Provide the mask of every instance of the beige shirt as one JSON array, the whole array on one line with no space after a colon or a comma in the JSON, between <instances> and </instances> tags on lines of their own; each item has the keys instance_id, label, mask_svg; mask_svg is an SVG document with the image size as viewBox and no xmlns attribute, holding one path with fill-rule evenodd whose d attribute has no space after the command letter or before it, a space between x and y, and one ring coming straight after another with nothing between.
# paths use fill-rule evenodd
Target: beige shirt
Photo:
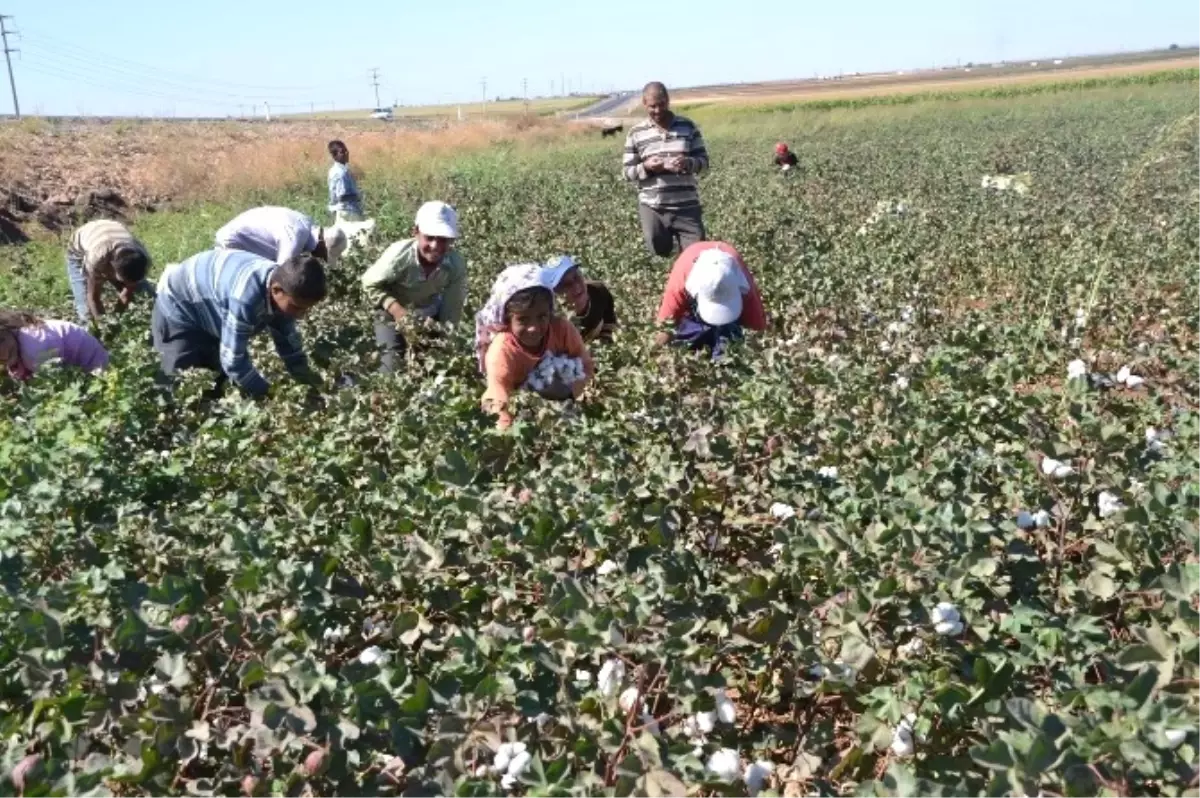
<instances>
[{"instance_id":1,"label":"beige shirt","mask_svg":"<svg viewBox=\"0 0 1200 798\"><path fill-rule=\"evenodd\" d=\"M148 256L144 247L125 226L118 222L110 220L95 220L80 227L73 235L68 246L68 259L81 263L84 273L90 275L99 267L106 266L108 261L118 248L135 248Z\"/></svg>"},{"instance_id":2,"label":"beige shirt","mask_svg":"<svg viewBox=\"0 0 1200 798\"><path fill-rule=\"evenodd\" d=\"M467 278L465 261L455 250L449 251L435 269L427 277L418 259L416 239L408 239L391 244L381 256L362 276L362 284L368 299L373 306L386 310L394 302L409 311L423 307L440 297L442 301L436 320L457 324L461 318L467 291Z\"/></svg>"}]
</instances>

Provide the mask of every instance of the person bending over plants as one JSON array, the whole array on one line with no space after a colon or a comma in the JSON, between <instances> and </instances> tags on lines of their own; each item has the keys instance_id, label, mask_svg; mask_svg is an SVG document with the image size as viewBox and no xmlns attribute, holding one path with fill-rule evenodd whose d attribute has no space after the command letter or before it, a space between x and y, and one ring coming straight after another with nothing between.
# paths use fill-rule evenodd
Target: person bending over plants
<instances>
[{"instance_id":1,"label":"person bending over plants","mask_svg":"<svg viewBox=\"0 0 1200 798\"><path fill-rule=\"evenodd\" d=\"M64 364L91 372L102 370L108 365L109 355L100 342L81 326L61 320L44 320L32 313L0 309L0 363L11 377L20 381L28 381L42 364L52 359L57 359Z\"/></svg>"},{"instance_id":2,"label":"person bending over plants","mask_svg":"<svg viewBox=\"0 0 1200 798\"><path fill-rule=\"evenodd\" d=\"M361 278L364 291L375 310L374 328L383 373L393 373L407 352L407 340L397 325L416 324L427 327L436 322L456 325L461 319L467 292L467 273L465 260L452 248L459 234L456 211L446 203L434 201L423 204L417 213L412 238L391 244Z\"/></svg>"},{"instance_id":3,"label":"person bending over plants","mask_svg":"<svg viewBox=\"0 0 1200 798\"><path fill-rule=\"evenodd\" d=\"M124 310L137 291L153 295L153 287L146 278L151 262L147 250L124 225L116 221L100 219L85 224L73 233L68 246L66 260L68 278L71 286L77 317L85 324L91 319L97 319L106 313L101 296L104 284L109 283L119 291L117 310Z\"/></svg>"},{"instance_id":4,"label":"person bending over plants","mask_svg":"<svg viewBox=\"0 0 1200 798\"><path fill-rule=\"evenodd\" d=\"M617 326L614 300L610 291L602 282L587 280L580 268L569 255L554 257L545 268L560 272L554 288L556 294L566 306L574 311L572 320L585 342L599 341L610 342Z\"/></svg>"},{"instance_id":5,"label":"person bending over plants","mask_svg":"<svg viewBox=\"0 0 1200 798\"><path fill-rule=\"evenodd\" d=\"M270 385L252 363L248 349L252 336L267 330L288 372L302 383L315 384L320 380L311 370L295 323L326 297L326 275L322 262L309 254L297 254L280 265L253 254L236 250L219 249L203 252L179 264L169 265L160 278L152 320L153 344L161 358L161 377L168 383L178 370L199 367L218 372L214 393L219 395L228 379L253 398L266 396Z\"/></svg>"},{"instance_id":6,"label":"person bending over plants","mask_svg":"<svg viewBox=\"0 0 1200 798\"><path fill-rule=\"evenodd\" d=\"M310 254L335 267L348 245L348 239L344 231L335 226L327 228L316 225L310 217L291 209L274 206L262 206L244 211L218 230L214 237L217 248L245 251L280 264L299 254Z\"/></svg>"},{"instance_id":7,"label":"person bending over plants","mask_svg":"<svg viewBox=\"0 0 1200 798\"><path fill-rule=\"evenodd\" d=\"M765 311L755 281L736 249L727 243L706 241L693 244L684 250L674 264L663 295L657 317L659 324L670 324L672 329L659 331L654 343L661 346L670 342L696 349L710 350L715 358L719 356L727 341L743 339L744 328L761 331L766 329Z\"/></svg>"},{"instance_id":8,"label":"person bending over plants","mask_svg":"<svg viewBox=\"0 0 1200 798\"><path fill-rule=\"evenodd\" d=\"M506 268L496 281L487 304L476 316L476 352L487 386L481 402L484 411L498 415L498 427L504 429L512 425L513 418L508 409L508 400L514 391L526 387L551 400L578 398L594 373L593 361L580 334L569 321L555 315L553 289L560 275L537 264L524 264Z\"/></svg>"}]
</instances>

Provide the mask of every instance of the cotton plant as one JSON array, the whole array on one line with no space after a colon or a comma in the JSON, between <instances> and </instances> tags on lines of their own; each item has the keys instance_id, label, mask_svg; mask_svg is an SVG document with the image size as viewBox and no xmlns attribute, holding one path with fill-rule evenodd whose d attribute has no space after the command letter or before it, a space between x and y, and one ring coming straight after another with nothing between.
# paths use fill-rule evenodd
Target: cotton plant
<instances>
[{"instance_id":1,"label":"cotton plant","mask_svg":"<svg viewBox=\"0 0 1200 798\"><path fill-rule=\"evenodd\" d=\"M1040 509L1032 513L1024 510L1017 513L1016 522L1019 529L1026 530L1049 527L1051 519L1050 515L1046 510Z\"/></svg>"},{"instance_id":2,"label":"cotton plant","mask_svg":"<svg viewBox=\"0 0 1200 798\"><path fill-rule=\"evenodd\" d=\"M504 789L511 789L518 784L521 776L527 771L532 759L532 754L528 751L525 743L518 742L501 743L494 757L491 771L502 776L501 784Z\"/></svg>"},{"instance_id":3,"label":"cotton plant","mask_svg":"<svg viewBox=\"0 0 1200 798\"><path fill-rule=\"evenodd\" d=\"M1146 381L1143 377L1133 374L1129 366L1124 364L1119 370L1116 375L1116 382L1130 389L1137 388Z\"/></svg>"},{"instance_id":4,"label":"cotton plant","mask_svg":"<svg viewBox=\"0 0 1200 798\"><path fill-rule=\"evenodd\" d=\"M1097 502L1099 515L1102 519L1107 518L1120 512L1126 509L1118 496L1111 492L1106 490L1099 494Z\"/></svg>"},{"instance_id":5,"label":"cotton plant","mask_svg":"<svg viewBox=\"0 0 1200 798\"><path fill-rule=\"evenodd\" d=\"M1075 468L1068 464L1050 457L1043 457L1041 464L1041 470L1044 475L1056 479L1063 479L1070 476L1075 473Z\"/></svg>"},{"instance_id":6,"label":"cotton plant","mask_svg":"<svg viewBox=\"0 0 1200 798\"><path fill-rule=\"evenodd\" d=\"M539 392L558 384L570 386L583 379L585 375L582 359L554 354L544 355L524 382L524 387Z\"/></svg>"},{"instance_id":7,"label":"cotton plant","mask_svg":"<svg viewBox=\"0 0 1200 798\"><path fill-rule=\"evenodd\" d=\"M951 602L939 602L931 613L931 619L936 633L945 636L955 636L961 633L964 627L959 610Z\"/></svg>"}]
</instances>

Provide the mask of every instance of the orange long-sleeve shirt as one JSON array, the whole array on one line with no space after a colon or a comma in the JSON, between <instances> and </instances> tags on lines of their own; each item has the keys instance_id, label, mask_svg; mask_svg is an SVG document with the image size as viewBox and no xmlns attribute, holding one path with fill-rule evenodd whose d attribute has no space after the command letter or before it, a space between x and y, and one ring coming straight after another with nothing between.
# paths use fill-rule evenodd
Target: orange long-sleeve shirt
<instances>
[{"instance_id":1,"label":"orange long-sleeve shirt","mask_svg":"<svg viewBox=\"0 0 1200 798\"><path fill-rule=\"evenodd\" d=\"M590 354L579 332L570 321L562 318L553 318L550 323L541 352L532 352L524 348L512 333L506 332L495 335L485 355L486 389L481 401L484 411L500 413L504 420L509 396L522 385L545 354L556 354L582 359L585 376L574 388L577 397L583 386L594 376L594 365Z\"/></svg>"},{"instance_id":2,"label":"orange long-sleeve shirt","mask_svg":"<svg viewBox=\"0 0 1200 798\"><path fill-rule=\"evenodd\" d=\"M746 267L738 251L725 242L702 241L695 243L684 249L672 267L657 315L658 322L679 322L689 310L689 300L685 287L688 276L698 256L705 250L716 248L734 257L742 270L750 287L750 291L744 295L742 312L739 322L745 328L760 331L766 330L766 317L760 294L753 276Z\"/></svg>"}]
</instances>

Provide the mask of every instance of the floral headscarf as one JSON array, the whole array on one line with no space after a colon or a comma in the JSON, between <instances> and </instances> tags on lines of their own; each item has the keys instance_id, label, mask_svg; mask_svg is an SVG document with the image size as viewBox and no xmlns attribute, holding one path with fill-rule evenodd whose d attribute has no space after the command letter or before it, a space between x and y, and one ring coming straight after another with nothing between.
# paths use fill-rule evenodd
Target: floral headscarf
<instances>
[{"instance_id":1,"label":"floral headscarf","mask_svg":"<svg viewBox=\"0 0 1200 798\"><path fill-rule=\"evenodd\" d=\"M494 337L505 330L504 309L509 300L518 292L529 288L542 287L553 293L561 277L575 265L570 256L557 256L545 264L527 263L508 266L499 275L484 306L476 315L475 347L480 371L484 373L486 353Z\"/></svg>"}]
</instances>

